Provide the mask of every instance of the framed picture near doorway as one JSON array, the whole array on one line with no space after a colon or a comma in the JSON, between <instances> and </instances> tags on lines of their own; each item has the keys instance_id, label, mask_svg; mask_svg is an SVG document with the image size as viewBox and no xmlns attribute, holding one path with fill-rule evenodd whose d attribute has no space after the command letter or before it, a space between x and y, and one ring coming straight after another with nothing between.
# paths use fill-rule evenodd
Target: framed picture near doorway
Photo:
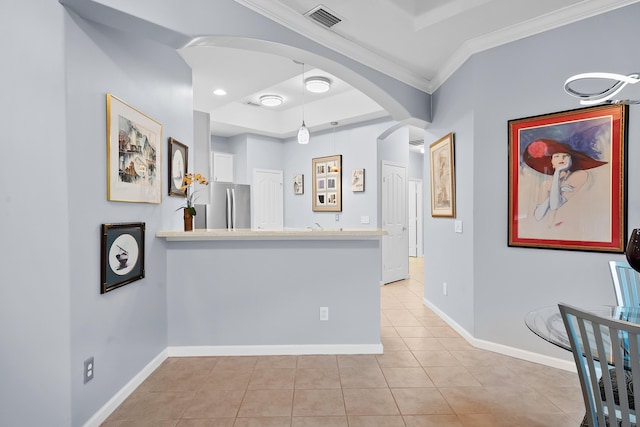
<instances>
[{"instance_id":1,"label":"framed picture near doorway","mask_svg":"<svg viewBox=\"0 0 640 427\"><path fill-rule=\"evenodd\" d=\"M430 182L431 202L431 213L432 217L455 217L455 176L454 153L454 142L453 133L449 133L440 139L430 145L429 149L431 178Z\"/></svg>"},{"instance_id":2,"label":"framed picture near doorway","mask_svg":"<svg viewBox=\"0 0 640 427\"><path fill-rule=\"evenodd\" d=\"M352 192L365 192L365 168L359 168L352 170Z\"/></svg>"},{"instance_id":3,"label":"framed picture near doorway","mask_svg":"<svg viewBox=\"0 0 640 427\"><path fill-rule=\"evenodd\" d=\"M623 253L626 241L626 150L628 106L621 104L596 106L511 120L508 124L509 133L508 246Z\"/></svg>"},{"instance_id":4,"label":"framed picture near doorway","mask_svg":"<svg viewBox=\"0 0 640 427\"><path fill-rule=\"evenodd\" d=\"M320 212L325 211L334 212L338 212L342 211L342 182L341 178L342 168L342 155L335 155L333 156L322 157L312 159L313 179L313 192L312 210Z\"/></svg>"}]
</instances>

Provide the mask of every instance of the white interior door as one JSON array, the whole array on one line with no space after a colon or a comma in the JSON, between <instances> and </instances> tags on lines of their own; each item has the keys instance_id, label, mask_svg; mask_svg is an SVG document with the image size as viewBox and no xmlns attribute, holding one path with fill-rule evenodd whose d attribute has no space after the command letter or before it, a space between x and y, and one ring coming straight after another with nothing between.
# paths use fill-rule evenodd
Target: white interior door
<instances>
[{"instance_id":1,"label":"white interior door","mask_svg":"<svg viewBox=\"0 0 640 427\"><path fill-rule=\"evenodd\" d=\"M253 223L255 228L264 229L283 229L283 171L255 169L253 179Z\"/></svg>"},{"instance_id":2,"label":"white interior door","mask_svg":"<svg viewBox=\"0 0 640 427\"><path fill-rule=\"evenodd\" d=\"M381 181L382 227L388 233L382 237L382 283L388 283L408 278L408 263L409 249L407 223L407 171L405 166L383 161Z\"/></svg>"},{"instance_id":3,"label":"white interior door","mask_svg":"<svg viewBox=\"0 0 640 427\"><path fill-rule=\"evenodd\" d=\"M408 214L409 244L409 256L414 257L421 257L423 254L422 242L423 238L422 233L422 182L419 180L409 180L408 184L409 188L408 193Z\"/></svg>"}]
</instances>

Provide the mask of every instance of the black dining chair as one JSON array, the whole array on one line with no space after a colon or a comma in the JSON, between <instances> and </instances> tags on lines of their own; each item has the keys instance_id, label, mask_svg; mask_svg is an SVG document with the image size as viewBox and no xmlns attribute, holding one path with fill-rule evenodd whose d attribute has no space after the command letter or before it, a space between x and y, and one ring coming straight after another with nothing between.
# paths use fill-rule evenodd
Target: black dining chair
<instances>
[{"instance_id":1,"label":"black dining chair","mask_svg":"<svg viewBox=\"0 0 640 427\"><path fill-rule=\"evenodd\" d=\"M634 390L640 386L640 325L620 320L604 318L565 304L559 304L560 312L569 338L581 385L586 412L582 426L598 427L611 426L629 427L636 426L636 415L635 408L640 406L639 398L635 397Z\"/></svg>"}]
</instances>

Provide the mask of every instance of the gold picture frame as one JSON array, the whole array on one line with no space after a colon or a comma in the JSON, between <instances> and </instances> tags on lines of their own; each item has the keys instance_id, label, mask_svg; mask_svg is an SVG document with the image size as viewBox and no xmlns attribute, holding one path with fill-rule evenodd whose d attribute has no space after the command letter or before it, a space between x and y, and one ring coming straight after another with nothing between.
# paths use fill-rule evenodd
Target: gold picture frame
<instances>
[{"instance_id":1,"label":"gold picture frame","mask_svg":"<svg viewBox=\"0 0 640 427\"><path fill-rule=\"evenodd\" d=\"M161 204L161 181L162 169L161 164L162 152L161 148L162 132L162 125L158 122L111 94L106 95L107 106L107 200L113 201Z\"/></svg>"},{"instance_id":2,"label":"gold picture frame","mask_svg":"<svg viewBox=\"0 0 640 427\"><path fill-rule=\"evenodd\" d=\"M455 217L455 174L454 151L454 138L453 133L449 133L429 146L430 163L430 171L431 213L432 217Z\"/></svg>"},{"instance_id":3,"label":"gold picture frame","mask_svg":"<svg viewBox=\"0 0 640 427\"><path fill-rule=\"evenodd\" d=\"M335 155L333 156L321 157L312 159L313 177L312 187L313 199L312 210L316 212L338 212L342 211L342 155Z\"/></svg>"}]
</instances>

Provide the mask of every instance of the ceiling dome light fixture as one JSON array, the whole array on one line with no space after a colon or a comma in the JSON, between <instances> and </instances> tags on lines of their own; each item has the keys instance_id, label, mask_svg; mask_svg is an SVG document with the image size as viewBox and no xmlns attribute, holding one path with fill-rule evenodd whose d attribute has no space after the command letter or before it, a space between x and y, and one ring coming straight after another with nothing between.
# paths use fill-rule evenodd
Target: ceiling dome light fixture
<instances>
[{"instance_id":1,"label":"ceiling dome light fixture","mask_svg":"<svg viewBox=\"0 0 640 427\"><path fill-rule=\"evenodd\" d=\"M567 79L564 84L564 90L570 95L580 99L580 104L589 106L604 103L638 104L640 101L624 100L610 100L616 95L628 84L634 84L640 81L640 74L636 73L625 75L613 73L593 72L591 73L584 73L575 75ZM603 79L615 81L613 85L603 91L597 92L582 92L571 88L570 85L575 82L584 79Z\"/></svg>"},{"instance_id":2,"label":"ceiling dome light fixture","mask_svg":"<svg viewBox=\"0 0 640 427\"><path fill-rule=\"evenodd\" d=\"M218 96L223 96L227 94L227 93L224 89L218 88L213 91L214 94Z\"/></svg>"},{"instance_id":3,"label":"ceiling dome light fixture","mask_svg":"<svg viewBox=\"0 0 640 427\"><path fill-rule=\"evenodd\" d=\"M269 107L273 107L281 105L283 103L283 99L281 96L277 95L262 95L264 96L260 96L259 100L262 105Z\"/></svg>"},{"instance_id":4,"label":"ceiling dome light fixture","mask_svg":"<svg viewBox=\"0 0 640 427\"><path fill-rule=\"evenodd\" d=\"M315 77L311 77L305 80L305 86L308 91L315 93L324 93L330 90L331 83L330 79L323 77L317 76Z\"/></svg>"},{"instance_id":5,"label":"ceiling dome light fixture","mask_svg":"<svg viewBox=\"0 0 640 427\"><path fill-rule=\"evenodd\" d=\"M297 136L297 140L299 144L305 145L309 143L310 136L309 131L305 124L304 117L304 93L305 89L304 68L304 63L302 63L302 84L303 82L302 91L302 124L298 132Z\"/></svg>"}]
</instances>

